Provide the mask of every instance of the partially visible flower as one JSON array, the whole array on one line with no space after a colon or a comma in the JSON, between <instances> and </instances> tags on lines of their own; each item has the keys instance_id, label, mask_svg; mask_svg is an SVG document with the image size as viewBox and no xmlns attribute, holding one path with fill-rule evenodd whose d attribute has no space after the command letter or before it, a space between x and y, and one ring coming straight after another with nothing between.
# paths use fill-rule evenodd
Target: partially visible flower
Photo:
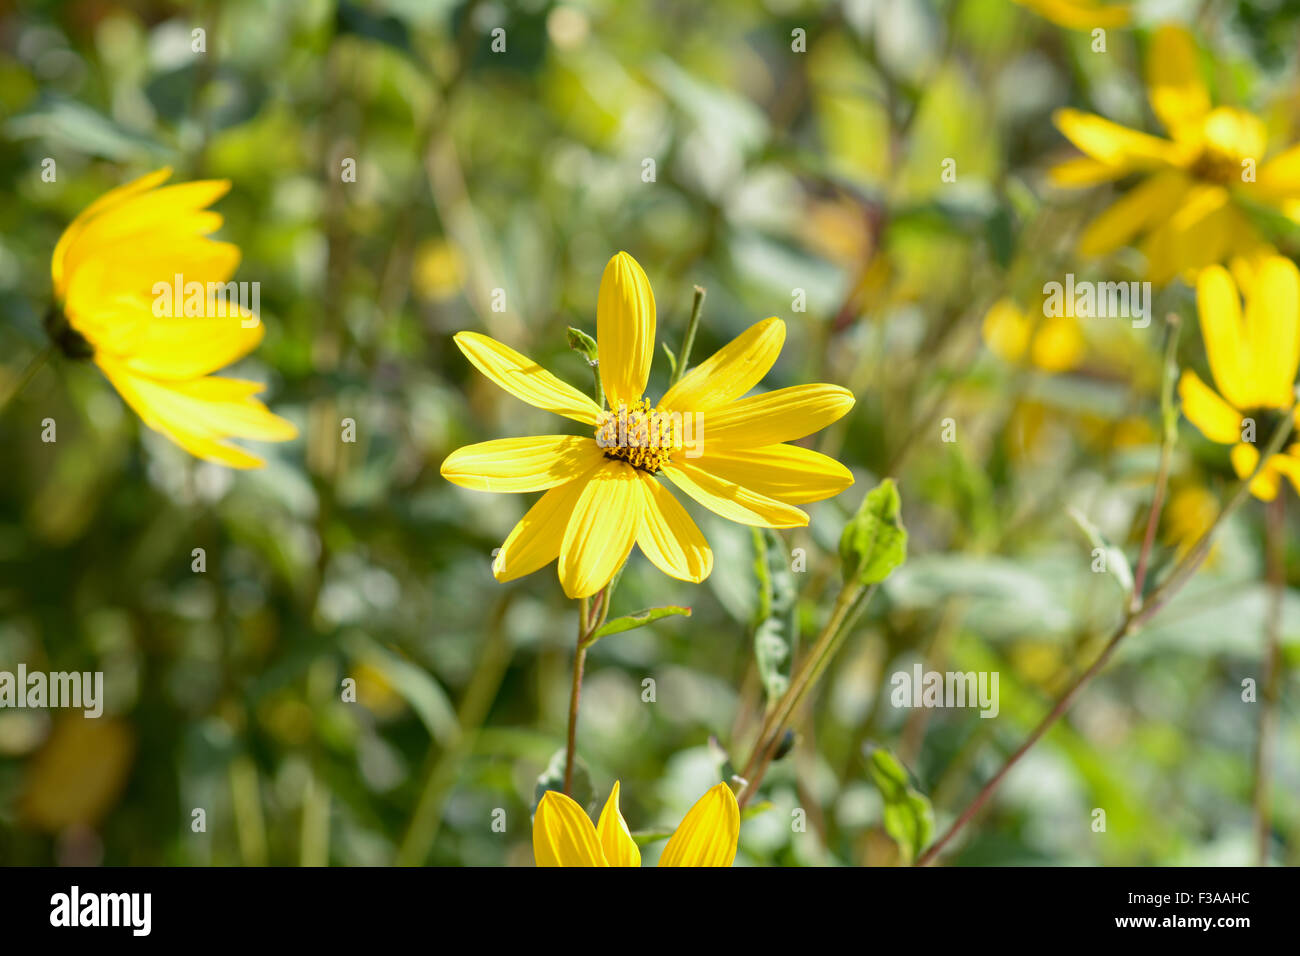
<instances>
[{"instance_id":1,"label":"partially visible flower","mask_svg":"<svg viewBox=\"0 0 1300 956\"><path fill-rule=\"evenodd\" d=\"M1098 28L1114 28L1127 26L1131 20L1131 9L1127 3L1104 4L1093 0L1014 0L1019 4L1060 26L1073 30L1088 31Z\"/></svg>"},{"instance_id":2,"label":"partially visible flower","mask_svg":"<svg viewBox=\"0 0 1300 956\"><path fill-rule=\"evenodd\" d=\"M1203 270L1196 286L1200 324L1217 393L1189 369L1183 372L1178 386L1184 414L1210 441L1233 446L1229 457L1238 476L1244 479L1253 472L1260 458L1255 442L1267 443L1294 401L1294 384L1300 360L1300 272L1290 260L1276 255L1265 260L1246 285L1244 315L1233 278L1219 265ZM1254 496L1271 501L1278 493L1281 474L1300 490L1300 445L1292 445L1287 451L1273 456L1249 487Z\"/></svg>"},{"instance_id":3,"label":"partially visible flower","mask_svg":"<svg viewBox=\"0 0 1300 956\"><path fill-rule=\"evenodd\" d=\"M635 867L641 865L640 852L619 810L620 784L616 781L595 827L579 803L556 791L546 791L538 805L533 821L533 845L536 864L540 867L565 867L602 866ZM726 783L719 783L704 794L685 816L668 841L659 859L658 866L699 867L730 867L737 852L740 822L739 808L733 792Z\"/></svg>"},{"instance_id":4,"label":"partially visible flower","mask_svg":"<svg viewBox=\"0 0 1300 956\"><path fill-rule=\"evenodd\" d=\"M840 462L812 450L785 443L816 432L843 416L855 402L849 390L828 383L794 386L743 398L775 363L785 337L785 324L775 316L755 324L671 386L655 407L643 397L654 353L655 301L647 277L633 257L620 252L608 261L600 286L597 308L598 365L609 411L510 347L478 333L460 332L454 340L479 371L519 399L593 427L594 437L563 435L499 439L457 449L442 463L441 474L456 485L489 492L546 491L507 537L492 567L498 580L506 581L534 572L559 558L558 576L569 598L587 597L600 591L627 559L635 543L664 574L696 583L711 573L713 555L701 531L660 479L665 479L713 512L740 524L776 528L805 526L809 515L793 505L829 498L853 484L852 476Z\"/></svg>"},{"instance_id":5,"label":"partially visible flower","mask_svg":"<svg viewBox=\"0 0 1300 956\"><path fill-rule=\"evenodd\" d=\"M255 350L264 333L260 320L240 304L216 310L206 303L202 315L155 315L156 285L201 283L206 299L212 284L226 284L238 266L241 254L235 245L207 238L223 224L221 215L206 208L229 190L230 181L199 181L158 188L172 173L165 167L106 193L80 213L63 233L53 252L51 268L56 304L46 323L54 342L70 357L91 358L144 423L197 457L236 468L260 467L263 461L226 441L231 438L286 442L298 435L295 426L272 413L254 396L264 388L260 383L209 375Z\"/></svg>"},{"instance_id":6,"label":"partially visible flower","mask_svg":"<svg viewBox=\"0 0 1300 956\"><path fill-rule=\"evenodd\" d=\"M1166 544L1175 548L1176 558L1180 559L1187 554L1213 524L1219 513L1219 502L1213 493L1200 484L1186 484L1172 490L1161 519L1164 526L1163 540ZM1213 561L1218 547L1215 543L1207 557L1207 563Z\"/></svg>"},{"instance_id":7,"label":"partially visible flower","mask_svg":"<svg viewBox=\"0 0 1300 956\"><path fill-rule=\"evenodd\" d=\"M1267 146L1266 125L1255 115L1234 107L1212 107L1209 92L1199 74L1196 43L1184 28L1166 24L1155 33L1147 57L1147 87L1152 108L1170 136L1169 140L1123 127L1099 116L1073 109L1059 109L1053 117L1057 127L1086 155L1057 165L1051 171L1052 182L1063 187L1086 187L1136 174L1145 178L1088 224L1078 244L1079 254L1101 257L1141 236L1138 247L1147 260L1148 279L1161 285L1180 275L1191 281L1199 269L1240 256L1258 260L1272 251L1244 211L1245 201L1269 205L1287 215L1300 205L1300 146L1294 146L1264 162Z\"/></svg>"},{"instance_id":8,"label":"partially visible flower","mask_svg":"<svg viewBox=\"0 0 1300 956\"><path fill-rule=\"evenodd\" d=\"M1031 364L1045 371L1056 373L1072 370L1081 363L1086 348L1077 318L1070 316L1046 316L1036 323L1012 299L1004 298L995 303L985 315L982 327L983 341L996 356L1011 364Z\"/></svg>"}]
</instances>

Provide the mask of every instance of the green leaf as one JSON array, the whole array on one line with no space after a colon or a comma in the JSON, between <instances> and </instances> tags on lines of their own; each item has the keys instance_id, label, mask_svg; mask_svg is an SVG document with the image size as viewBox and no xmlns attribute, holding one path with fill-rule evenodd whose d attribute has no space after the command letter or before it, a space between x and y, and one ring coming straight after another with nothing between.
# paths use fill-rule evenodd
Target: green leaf
<instances>
[{"instance_id":1,"label":"green leaf","mask_svg":"<svg viewBox=\"0 0 1300 956\"><path fill-rule=\"evenodd\" d=\"M933 812L929 799L912 787L905 769L893 754L883 748L870 748L867 754L870 774L884 801L883 825L886 831L898 846L905 863L910 864L931 840L934 826Z\"/></svg>"},{"instance_id":2,"label":"green leaf","mask_svg":"<svg viewBox=\"0 0 1300 956\"><path fill-rule=\"evenodd\" d=\"M592 367L598 365L598 349L597 342L590 335L575 327L567 327L567 339L569 348L581 354Z\"/></svg>"},{"instance_id":3,"label":"green leaf","mask_svg":"<svg viewBox=\"0 0 1300 956\"><path fill-rule=\"evenodd\" d=\"M678 606L662 606L641 610L606 622L592 637L588 643L588 647L603 637L642 627L662 618L670 616L691 616L691 608Z\"/></svg>"},{"instance_id":4,"label":"green leaf","mask_svg":"<svg viewBox=\"0 0 1300 956\"><path fill-rule=\"evenodd\" d=\"M368 663L380 672L397 693L401 695L416 713L434 740L445 746L456 739L460 733L459 721L449 696L429 671L402 657L367 637L353 632L341 641L345 650L354 661Z\"/></svg>"},{"instance_id":5,"label":"green leaf","mask_svg":"<svg viewBox=\"0 0 1300 956\"><path fill-rule=\"evenodd\" d=\"M858 511L845 527L840 540L840 553L843 577L846 584L855 581L861 585L870 585L885 580L906 558L907 533L900 519L901 502L894 481L887 478L866 495Z\"/></svg>"},{"instance_id":6,"label":"green leaf","mask_svg":"<svg viewBox=\"0 0 1300 956\"><path fill-rule=\"evenodd\" d=\"M552 756L547 766L539 776L535 786L533 806L533 813L547 790L564 793L564 773L566 749L561 747ZM575 757L573 770L572 791L570 795L579 805L585 808L591 804L593 797L593 790L587 767L580 757Z\"/></svg>"},{"instance_id":7,"label":"green leaf","mask_svg":"<svg viewBox=\"0 0 1300 956\"><path fill-rule=\"evenodd\" d=\"M1088 540L1094 552L1094 562L1097 550L1101 550L1105 563L1105 571L1114 577L1124 594L1130 594L1134 585L1134 578L1128 561L1123 551L1108 542L1091 522L1073 507L1067 510L1072 519Z\"/></svg>"},{"instance_id":8,"label":"green leaf","mask_svg":"<svg viewBox=\"0 0 1300 956\"><path fill-rule=\"evenodd\" d=\"M755 658L761 681L769 701L779 698L788 688L797 635L795 617L796 589L781 537L770 529L752 528L754 548L754 570L758 585L758 605L753 624Z\"/></svg>"}]
</instances>

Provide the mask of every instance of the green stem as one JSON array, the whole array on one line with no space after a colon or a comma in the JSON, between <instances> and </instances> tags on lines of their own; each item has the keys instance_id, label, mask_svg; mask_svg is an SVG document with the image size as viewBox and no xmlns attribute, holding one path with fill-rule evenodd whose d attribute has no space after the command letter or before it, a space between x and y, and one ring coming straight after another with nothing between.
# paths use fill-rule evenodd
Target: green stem
<instances>
[{"instance_id":1,"label":"green stem","mask_svg":"<svg viewBox=\"0 0 1300 956\"><path fill-rule=\"evenodd\" d=\"M677 358L677 364L669 383L670 387L678 382L686 372L699 324L706 291L703 287L696 285L694 289L694 297L692 310L683 342Z\"/></svg>"},{"instance_id":2,"label":"green stem","mask_svg":"<svg viewBox=\"0 0 1300 956\"><path fill-rule=\"evenodd\" d=\"M1021 745L1010 756L948 829L916 861L915 866L926 866L934 861L947 843L970 821L992 795L1002 780L1021 758L1067 710L1077 694L1107 663L1122 640L1140 629L1195 573L1208 554L1214 537L1221 526L1244 502L1249 495L1249 486L1269 461L1282 447L1290 433L1296 406L1293 402L1262 454L1252 474L1240 482L1223 510L1169 575L1134 609L1128 609L1098 657L1089 668L1074 681Z\"/></svg>"},{"instance_id":3,"label":"green stem","mask_svg":"<svg viewBox=\"0 0 1300 956\"><path fill-rule=\"evenodd\" d=\"M0 411L4 410L12 400L21 393L46 363L54 351L54 344L48 344L35 354L21 374L17 383L0 402Z\"/></svg>"},{"instance_id":4,"label":"green stem","mask_svg":"<svg viewBox=\"0 0 1300 956\"><path fill-rule=\"evenodd\" d=\"M757 790L784 734L786 726L808 692L820 678L826 667L838 652L857 619L876 590L875 584L867 588L852 583L841 590L827 622L808 656L804 660L787 690L766 715L741 777L744 781L737 799L742 809Z\"/></svg>"}]
</instances>

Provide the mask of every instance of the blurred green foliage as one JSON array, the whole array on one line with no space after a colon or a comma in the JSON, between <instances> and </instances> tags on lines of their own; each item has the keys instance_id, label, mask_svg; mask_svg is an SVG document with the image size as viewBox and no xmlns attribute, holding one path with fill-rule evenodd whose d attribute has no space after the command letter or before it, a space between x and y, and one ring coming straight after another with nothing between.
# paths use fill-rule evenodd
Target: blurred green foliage
<instances>
[{"instance_id":1,"label":"blurred green foliage","mask_svg":"<svg viewBox=\"0 0 1300 956\"><path fill-rule=\"evenodd\" d=\"M898 479L911 556L883 587L798 723L799 739L764 782L772 807L746 817L739 864L898 863L889 808L927 794L942 828L1091 659L1125 599L1069 523L1070 506L1130 556L1141 541L1160 436L1161 339L1120 321L1094 320L1081 367L1057 376L1000 362L979 340L982 315L1002 295L1033 308L1043 281L1075 267L1071 244L1106 192L1055 193L1042 171L1070 150L1048 120L1052 108L1075 103L1141 128L1149 116L1140 79L1145 30L1111 31L1107 53L1004 0L684 2L122 2L93 2L0 4L0 394L42 346L51 252L63 227L98 194L152 167L232 179L221 235L244 250L238 279L260 281L266 340L238 371L267 382L270 407L300 425L301 440L272 448L264 471L238 474L194 461L140 424L91 364L56 360L0 416L0 669L103 670L108 688L107 716L94 722L60 712L0 711L0 863L217 864L528 864L534 785L563 741L576 616L549 569L504 586L491 577L492 554L531 500L463 491L438 477L441 459L466 442L555 430L555 420L495 389L453 347L453 333L473 328L508 342L585 391L591 371L566 338L570 326L593 334L597 284L607 257L625 248L646 268L658 297L660 337L677 347L697 283L708 290L696 362L758 319L779 314L790 326L785 351L764 386L843 382L859 397L853 413L816 439L859 477L853 490L811 507L811 527L762 538L763 561L805 550L789 615L807 650L837 592L839 532L880 476ZM1139 636L1010 777L953 860L966 863L1224 863L1250 860L1252 753L1258 710L1241 702L1241 680L1260 677L1264 622L1263 509L1255 502L1228 525L1208 569ZM758 672L753 628L766 626L750 531L699 515L717 560L706 585L673 582L636 555L621 580L611 618L653 605L688 605L694 613L602 639L589 655L578 746L598 800L620 779L632 830L668 829L719 775L719 754L740 758L784 661ZM1213 51L1219 93L1296 132L1295 5L1182 3ZM1274 804L1276 858L1294 864L1300 851L1300 730L1295 701L1300 595L1288 590ZM890 707L889 674L918 663L1001 673L1001 715ZM1220 501L1233 476L1224 452L1183 423L1155 574L1197 524L1196 494ZM1204 369L1190 290L1175 285L1156 304L1186 319L1179 361ZM874 744L892 751L889 804L871 778ZM649 392L667 387L669 362L657 356ZM1092 832L1093 807L1107 810L1107 832ZM793 809L807 810L807 832L791 831ZM41 181L43 158L57 161L57 181ZM57 421L57 442L41 441L43 419ZM1134 277L1122 255L1107 278Z\"/></svg>"}]
</instances>

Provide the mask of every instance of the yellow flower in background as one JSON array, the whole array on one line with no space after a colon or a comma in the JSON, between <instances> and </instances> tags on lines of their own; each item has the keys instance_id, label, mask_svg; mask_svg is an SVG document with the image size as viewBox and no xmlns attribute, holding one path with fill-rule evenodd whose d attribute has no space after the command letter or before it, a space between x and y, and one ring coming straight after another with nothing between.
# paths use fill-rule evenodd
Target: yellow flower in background
<instances>
[{"instance_id":1,"label":"yellow flower in background","mask_svg":"<svg viewBox=\"0 0 1300 956\"><path fill-rule=\"evenodd\" d=\"M106 193L76 217L55 246L51 267L56 306L47 322L52 338L70 357L91 358L144 423L196 457L237 468L261 467L263 461L227 442L230 437L280 442L297 437L296 427L272 413L254 396L264 388L259 383L209 375L255 350L264 333L259 319L236 301L215 306L208 283L227 283L239 265L240 253L236 245L207 238L223 224L221 215L206 208L229 190L229 181L199 181L157 188L172 175L166 167ZM156 315L159 284L187 287L200 282L204 291L201 315Z\"/></svg>"},{"instance_id":2,"label":"yellow flower in background","mask_svg":"<svg viewBox=\"0 0 1300 956\"><path fill-rule=\"evenodd\" d=\"M1088 31L1098 28L1115 28L1127 26L1131 21L1131 10L1128 4L1106 4L1090 0L1014 0L1019 4L1060 26L1074 30Z\"/></svg>"},{"instance_id":3,"label":"yellow flower in background","mask_svg":"<svg viewBox=\"0 0 1300 956\"><path fill-rule=\"evenodd\" d=\"M1220 508L1218 498L1201 484L1188 484L1171 490L1171 495L1161 517L1164 528L1163 540L1166 544L1175 548L1176 558L1181 560L1210 528L1219 515ZM1206 560L1208 565L1216 560L1218 547L1217 543L1212 545Z\"/></svg>"},{"instance_id":4,"label":"yellow flower in background","mask_svg":"<svg viewBox=\"0 0 1300 956\"><path fill-rule=\"evenodd\" d=\"M1152 109L1170 136L1169 140L1124 127L1098 116L1073 109L1058 109L1053 119L1062 133L1087 155L1056 165L1050 172L1055 185L1080 188L1137 174L1144 179L1086 226L1077 250L1086 256L1102 256L1142 236L1138 247L1147 260L1148 278L1159 285L1181 275L1191 281L1198 269L1238 257L1260 258L1272 251L1243 211L1243 200L1269 205L1287 214L1300 207L1300 146L1292 147L1265 163L1267 140L1264 123L1253 114L1231 107L1212 108L1209 93L1200 76L1195 43L1185 29L1167 24L1155 33L1148 53L1147 86Z\"/></svg>"},{"instance_id":5,"label":"yellow flower in background","mask_svg":"<svg viewBox=\"0 0 1300 956\"><path fill-rule=\"evenodd\" d=\"M641 854L619 810L619 782L615 783L595 827L581 805L562 793L547 790L539 803L533 821L533 843L536 865L540 867L639 867ZM659 860L658 866L697 867L730 867L734 860L739 839L740 813L735 796L727 784L719 782L697 801L671 836Z\"/></svg>"},{"instance_id":6,"label":"yellow flower in background","mask_svg":"<svg viewBox=\"0 0 1300 956\"><path fill-rule=\"evenodd\" d=\"M1184 371L1178 384L1184 415L1212 442L1231 445L1230 459L1238 477L1247 478L1254 470L1260 457L1255 443L1267 443L1294 400L1294 384L1300 359L1300 272L1289 259L1277 256L1267 258L1246 284L1244 315L1233 278L1220 265L1203 270L1196 285L1200 325L1217 394L1191 370ZM1292 445L1287 451L1274 455L1251 484L1251 493L1263 500L1274 499L1283 474L1300 490L1300 446Z\"/></svg>"},{"instance_id":7,"label":"yellow flower in background","mask_svg":"<svg viewBox=\"0 0 1300 956\"><path fill-rule=\"evenodd\" d=\"M853 484L849 470L830 457L785 442L804 437L841 418L855 401L843 387L825 384L795 386L744 398L774 364L784 341L785 324L775 317L758 322L684 376L653 406L643 397L654 352L656 304L646 275L633 257L621 252L610 259L601 282L597 306L598 360L608 411L516 351L484 335L462 331L454 339L467 358L492 381L520 399L594 428L594 437L563 435L500 439L460 448L443 461L441 475L460 486L491 492L546 491L508 536L492 567L498 580L507 581L535 571L558 559L558 576L569 598L587 597L603 589L637 545L662 572L681 580L700 582L712 571L713 554L696 524L659 478L663 478L718 515L745 525L778 528L806 526L809 516L793 505L829 498Z\"/></svg>"},{"instance_id":8,"label":"yellow flower in background","mask_svg":"<svg viewBox=\"0 0 1300 956\"><path fill-rule=\"evenodd\" d=\"M1077 318L1064 315L1043 317L1037 324L1010 299L1005 298L995 303L985 315L982 326L983 339L988 348L1001 359L1012 364L1031 364L1045 371L1056 373L1070 370L1081 364L1085 351L1085 344Z\"/></svg>"}]
</instances>

